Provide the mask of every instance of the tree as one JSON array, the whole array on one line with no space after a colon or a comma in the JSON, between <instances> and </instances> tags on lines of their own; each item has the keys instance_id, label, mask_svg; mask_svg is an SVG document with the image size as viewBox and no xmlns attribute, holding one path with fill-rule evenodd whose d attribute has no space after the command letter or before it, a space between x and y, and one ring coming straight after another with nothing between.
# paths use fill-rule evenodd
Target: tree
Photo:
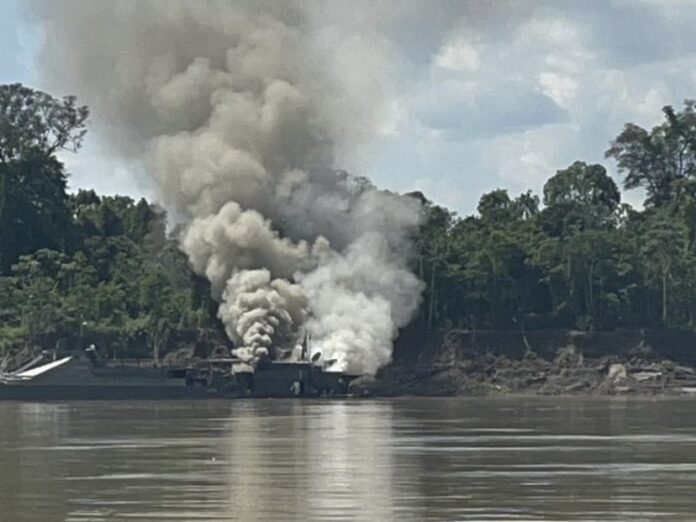
<instances>
[{"instance_id":1,"label":"tree","mask_svg":"<svg viewBox=\"0 0 696 522\"><path fill-rule=\"evenodd\" d=\"M501 189L497 189L481 196L477 208L482 220L490 222L506 222L515 219L518 209L510 198L506 190Z\"/></svg>"},{"instance_id":2,"label":"tree","mask_svg":"<svg viewBox=\"0 0 696 522\"><path fill-rule=\"evenodd\" d=\"M559 171L545 183L543 191L545 205L549 206L553 205L576 204L583 207L597 209L607 214L613 212L620 202L620 193L614 181L608 176L604 167L597 164L589 165L581 161L576 161L570 167Z\"/></svg>"},{"instance_id":3,"label":"tree","mask_svg":"<svg viewBox=\"0 0 696 522\"><path fill-rule=\"evenodd\" d=\"M566 169L560 170L544 184L544 202L546 206L539 215L538 222L545 232L555 237L565 237L584 230L611 228L615 223L616 212L621 201L621 193L602 165L589 165L582 161L577 161Z\"/></svg>"},{"instance_id":4,"label":"tree","mask_svg":"<svg viewBox=\"0 0 696 522\"><path fill-rule=\"evenodd\" d=\"M641 251L643 255L648 277L659 283L660 288L661 312L661 319L666 324L670 319L670 287L675 276L678 271L682 255L684 251L682 246L685 236L681 226L666 215L660 213L646 223Z\"/></svg>"},{"instance_id":5,"label":"tree","mask_svg":"<svg viewBox=\"0 0 696 522\"><path fill-rule=\"evenodd\" d=\"M216 319L217 304L212 301L208 281L194 275L176 240L167 236L166 213L143 199L137 202L122 196L101 197L92 190L67 195L67 173L55 154L60 150L78 150L84 137L87 108L78 106L72 96L61 100L19 85L0 86L0 349L38 344L47 348L59 340L76 349L91 341L110 351L125 349L132 355L144 356L150 351L155 359L178 347L182 339L195 340L196 347L222 342L223 331Z\"/></svg>"},{"instance_id":6,"label":"tree","mask_svg":"<svg viewBox=\"0 0 696 522\"><path fill-rule=\"evenodd\" d=\"M670 204L676 199L677 183L681 180L693 180L696 176L696 100L685 100L683 112L676 113L671 106L664 106L663 111L666 121L649 131L629 122L620 135L614 139L605 154L607 158L614 158L617 162L619 172L625 173L624 185L627 189L642 187L647 191L646 205L660 207Z\"/></svg>"},{"instance_id":7,"label":"tree","mask_svg":"<svg viewBox=\"0 0 696 522\"><path fill-rule=\"evenodd\" d=\"M0 169L2 209L0 213L0 273L6 273L22 254L26 254L41 248L60 250L64 248L71 232L71 220L66 192L67 179L61 163L54 158L45 156L42 152L30 151L26 156L8 163L0 163Z\"/></svg>"},{"instance_id":8,"label":"tree","mask_svg":"<svg viewBox=\"0 0 696 522\"><path fill-rule=\"evenodd\" d=\"M454 213L438 205L426 204L425 209L425 218L414 241L419 253L418 273L422 280L429 276L430 283L428 287L427 296L428 303L427 318L428 328L432 326L437 305L436 301L437 297L437 280L445 255L445 250L448 244L447 237L454 218Z\"/></svg>"},{"instance_id":9,"label":"tree","mask_svg":"<svg viewBox=\"0 0 696 522\"><path fill-rule=\"evenodd\" d=\"M48 158L61 149L77 151L80 147L86 131L86 122L89 112L87 106L78 106L74 95L58 99L44 92L26 87L18 83L0 86L0 163L5 163L25 157L31 151L40 151Z\"/></svg>"},{"instance_id":10,"label":"tree","mask_svg":"<svg viewBox=\"0 0 696 522\"><path fill-rule=\"evenodd\" d=\"M74 97L69 96L59 100L41 91L31 89L20 84L0 85L0 273L6 273L20 256L41 248L63 250L70 236L71 223L66 196L67 178L62 164L56 159L55 154L58 150L78 150L86 132L85 127L88 109L77 105Z\"/></svg>"},{"instance_id":11,"label":"tree","mask_svg":"<svg viewBox=\"0 0 696 522\"><path fill-rule=\"evenodd\" d=\"M57 277L60 270L61 264L65 262L65 256L57 251L42 249L30 255L21 256L18 263L12 267L13 274L17 279L21 291L18 302L22 324L27 330L31 336L54 333L62 322L61 302Z\"/></svg>"},{"instance_id":12,"label":"tree","mask_svg":"<svg viewBox=\"0 0 696 522\"><path fill-rule=\"evenodd\" d=\"M139 299L141 308L146 314L145 328L152 348L152 357L154 365L159 365L160 356L163 352L173 331L180 325L184 318L185 303L180 293L175 291L165 274L157 270L152 270L144 277L140 285L140 294Z\"/></svg>"},{"instance_id":13,"label":"tree","mask_svg":"<svg viewBox=\"0 0 696 522\"><path fill-rule=\"evenodd\" d=\"M539 213L539 197L530 191L521 194L513 201L514 213L515 215L522 219L530 219Z\"/></svg>"}]
</instances>

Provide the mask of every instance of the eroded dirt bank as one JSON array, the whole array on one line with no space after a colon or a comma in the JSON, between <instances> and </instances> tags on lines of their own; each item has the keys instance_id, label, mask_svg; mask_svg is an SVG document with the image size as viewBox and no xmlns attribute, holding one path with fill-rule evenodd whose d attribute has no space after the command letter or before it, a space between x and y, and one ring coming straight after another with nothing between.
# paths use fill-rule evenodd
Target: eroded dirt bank
<instances>
[{"instance_id":1,"label":"eroded dirt bank","mask_svg":"<svg viewBox=\"0 0 696 522\"><path fill-rule=\"evenodd\" d=\"M423 335L415 331L407 332L399 339L394 363L382 371L376 379L361 379L353 385L356 394L383 396L406 395L482 395L519 393L549 395L588 394L696 394L696 334L691 332L628 330L608 332L580 332L565 330L551 330L535 332L478 332L452 330L443 334Z\"/></svg>"}]
</instances>

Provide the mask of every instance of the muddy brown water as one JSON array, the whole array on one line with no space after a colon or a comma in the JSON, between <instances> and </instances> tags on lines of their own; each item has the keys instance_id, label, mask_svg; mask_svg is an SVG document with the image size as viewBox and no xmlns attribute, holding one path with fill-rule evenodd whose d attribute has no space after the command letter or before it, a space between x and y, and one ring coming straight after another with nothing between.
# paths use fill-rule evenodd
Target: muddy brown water
<instances>
[{"instance_id":1,"label":"muddy brown water","mask_svg":"<svg viewBox=\"0 0 696 522\"><path fill-rule=\"evenodd\" d=\"M403 399L379 401L287 401L277 400L185 402L0 403L0 521L304 520L696 520L696 400L682 399L470 398L464 399Z\"/></svg>"}]
</instances>

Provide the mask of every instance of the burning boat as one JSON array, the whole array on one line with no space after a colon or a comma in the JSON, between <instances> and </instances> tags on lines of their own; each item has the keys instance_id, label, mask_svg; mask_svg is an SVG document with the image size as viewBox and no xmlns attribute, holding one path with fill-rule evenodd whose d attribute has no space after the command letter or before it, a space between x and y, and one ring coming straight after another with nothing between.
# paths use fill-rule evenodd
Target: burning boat
<instances>
[{"instance_id":1,"label":"burning boat","mask_svg":"<svg viewBox=\"0 0 696 522\"><path fill-rule=\"evenodd\" d=\"M93 346L81 353L76 352L61 354L54 350L48 350L14 371L0 374L0 400L48 401L53 400L144 400L267 397L344 397L348 395L350 381L356 377L329 369L330 364L322 364L316 355L313 360L281 361L261 360L255 366L236 357L200 360L186 365L158 367L130 360L104 361Z\"/></svg>"}]
</instances>

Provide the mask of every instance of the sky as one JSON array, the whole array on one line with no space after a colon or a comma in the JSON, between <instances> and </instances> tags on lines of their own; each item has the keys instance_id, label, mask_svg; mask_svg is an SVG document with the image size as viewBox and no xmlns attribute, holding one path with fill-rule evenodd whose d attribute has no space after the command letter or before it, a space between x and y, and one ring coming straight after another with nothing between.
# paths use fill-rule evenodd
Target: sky
<instances>
[{"instance_id":1,"label":"sky","mask_svg":"<svg viewBox=\"0 0 696 522\"><path fill-rule=\"evenodd\" d=\"M397 2L346 3L326 2L322 8L335 10L336 23L359 24L363 18L371 17L370 31L379 31L387 49L389 79L384 120L361 162L347 166L372 179L377 185L399 191L420 190L433 200L465 215L474 211L481 193L505 187L513 196L529 189L539 194L546 179L575 160L604 163L619 183L613 162L604 158L605 149L627 121L650 127L661 122L663 105L681 106L683 99L696 97L696 0L625 0L456 2L445 0L426 3L406 0ZM26 16L20 1L0 0L0 83L19 81L42 89L42 79L37 56L42 43L41 30ZM64 158L71 173L71 188L88 187L102 192L158 197L142 172L101 153L98 128L91 128L85 148L78 155ZM624 200L638 206L643 196L636 191L624 193Z\"/></svg>"}]
</instances>

